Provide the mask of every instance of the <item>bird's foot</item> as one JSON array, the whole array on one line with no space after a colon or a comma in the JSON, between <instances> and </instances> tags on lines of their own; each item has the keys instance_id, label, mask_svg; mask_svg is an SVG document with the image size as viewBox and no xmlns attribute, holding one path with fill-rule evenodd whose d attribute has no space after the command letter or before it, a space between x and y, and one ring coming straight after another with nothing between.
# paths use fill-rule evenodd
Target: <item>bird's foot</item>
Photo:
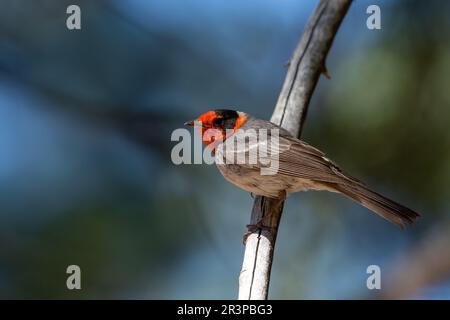
<instances>
[{"instance_id":1,"label":"bird's foot","mask_svg":"<svg viewBox=\"0 0 450 320\"><path fill-rule=\"evenodd\" d=\"M243 244L245 245L247 241L247 238L253 233L254 233L259 230L266 230L270 232L271 232L275 229L272 227L266 226L262 224L262 219L255 224L250 224L246 225L247 229L243 237Z\"/></svg>"}]
</instances>

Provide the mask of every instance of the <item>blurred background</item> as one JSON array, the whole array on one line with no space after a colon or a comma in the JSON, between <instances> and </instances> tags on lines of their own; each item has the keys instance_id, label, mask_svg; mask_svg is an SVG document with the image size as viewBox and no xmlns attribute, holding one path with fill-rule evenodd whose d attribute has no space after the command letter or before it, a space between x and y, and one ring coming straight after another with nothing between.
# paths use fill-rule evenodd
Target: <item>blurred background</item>
<instances>
[{"instance_id":1,"label":"blurred background","mask_svg":"<svg viewBox=\"0 0 450 320\"><path fill-rule=\"evenodd\" d=\"M236 299L243 253L242 236L249 221L253 201L249 194L225 182L213 165L173 165L170 156L172 131L204 111L220 107L231 107L269 120L286 74L286 65L318 1L280 0L221 1L217 0L136 0L122 1L0 0L0 298L41 298ZM423 216L416 225L402 231L364 208L334 194L311 192L294 195L286 201L273 264L270 297L274 299L450 298L450 87L450 2L410 0L388 1L354 1L326 61L332 79L321 78L313 97L302 138L326 152L336 163L380 192L420 212ZM81 6L81 30L71 31L66 28L66 7L72 3ZM82 290L66 289L66 267L72 264L81 266ZM368 30L366 8L372 3L381 7L382 30ZM381 290L366 289L367 268L372 263L381 267Z\"/></svg>"}]
</instances>

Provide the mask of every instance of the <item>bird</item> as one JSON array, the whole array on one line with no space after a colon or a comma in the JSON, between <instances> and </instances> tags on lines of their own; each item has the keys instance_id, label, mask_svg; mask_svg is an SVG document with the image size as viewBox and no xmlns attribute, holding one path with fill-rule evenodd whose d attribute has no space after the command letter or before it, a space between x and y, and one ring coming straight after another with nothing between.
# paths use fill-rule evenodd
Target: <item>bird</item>
<instances>
[{"instance_id":1,"label":"bird","mask_svg":"<svg viewBox=\"0 0 450 320\"><path fill-rule=\"evenodd\" d=\"M188 121L184 125L191 126L198 126L204 144L213 150L216 166L224 178L236 186L252 194L283 200L292 193L310 190L328 191L340 194L354 201L401 228L414 222L421 215L416 212L374 191L360 181L341 170L339 166L325 156L325 153L292 135L286 130L271 122L254 117L244 112L227 109L218 109L204 112L194 120ZM232 148L228 147L227 142L240 132L250 132L256 132L256 138L260 137L260 132L268 132L266 139L251 140L243 147ZM259 154L250 161L226 161L225 154L231 154L231 158L241 155L251 157L250 153L258 149L270 151ZM273 160L277 160L277 166L271 172L268 163ZM273 136L278 139L273 145L268 143ZM262 174L262 169L268 169L268 174ZM212 129L214 134L206 134Z\"/></svg>"}]
</instances>

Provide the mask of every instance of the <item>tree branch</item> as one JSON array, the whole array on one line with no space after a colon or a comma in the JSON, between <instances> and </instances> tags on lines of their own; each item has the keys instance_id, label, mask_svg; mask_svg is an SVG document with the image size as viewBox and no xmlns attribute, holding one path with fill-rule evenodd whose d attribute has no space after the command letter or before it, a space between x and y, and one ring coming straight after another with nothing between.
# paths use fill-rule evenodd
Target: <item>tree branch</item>
<instances>
[{"instance_id":1,"label":"tree branch","mask_svg":"<svg viewBox=\"0 0 450 320\"><path fill-rule=\"evenodd\" d=\"M272 122L281 126L296 136L300 136L306 116L309 102L321 73L329 77L324 62L340 25L350 5L351 0L321 0L308 22L306 28L289 64L289 68L271 120ZM267 299L273 255L278 228L283 208L284 201L280 200L257 196L254 202L250 224L255 225L261 220L265 229L259 229L248 236L246 242L243 265L239 279L239 299Z\"/></svg>"}]
</instances>

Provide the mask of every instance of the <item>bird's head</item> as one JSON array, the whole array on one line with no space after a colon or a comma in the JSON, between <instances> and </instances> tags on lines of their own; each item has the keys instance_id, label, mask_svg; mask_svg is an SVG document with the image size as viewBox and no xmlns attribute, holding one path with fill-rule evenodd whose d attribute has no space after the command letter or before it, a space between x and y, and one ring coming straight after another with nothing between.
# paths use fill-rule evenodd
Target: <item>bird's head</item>
<instances>
[{"instance_id":1,"label":"bird's head","mask_svg":"<svg viewBox=\"0 0 450 320\"><path fill-rule=\"evenodd\" d=\"M243 125L247 119L247 114L239 111L223 109L216 110L210 111L202 114L194 120L186 122L185 125L190 126L199 126L202 140L205 145L209 146L213 143L215 145L220 142L225 140L228 132L233 133Z\"/></svg>"}]
</instances>

